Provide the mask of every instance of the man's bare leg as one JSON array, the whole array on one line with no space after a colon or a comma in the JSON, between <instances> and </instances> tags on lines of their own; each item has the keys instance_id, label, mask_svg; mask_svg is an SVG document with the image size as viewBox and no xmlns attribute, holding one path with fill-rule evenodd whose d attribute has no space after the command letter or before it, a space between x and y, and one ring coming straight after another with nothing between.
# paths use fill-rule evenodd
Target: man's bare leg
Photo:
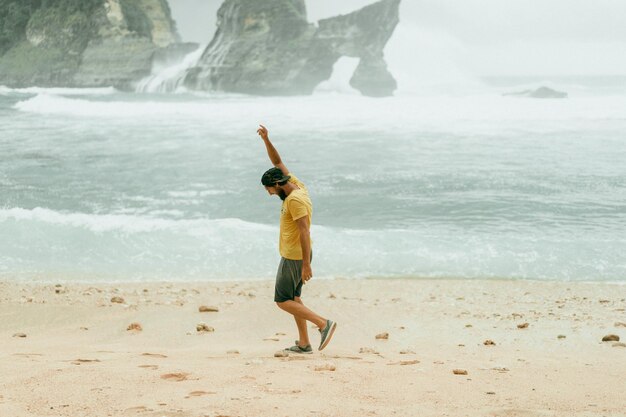
<instances>
[{"instance_id":1,"label":"man's bare leg","mask_svg":"<svg viewBox=\"0 0 626 417\"><path fill-rule=\"evenodd\" d=\"M301 324L303 328L306 333L306 321L309 321L315 324L318 328L323 329L326 325L326 319L318 315L306 307L301 301L288 300L284 302L277 302L278 307L287 312L293 315L296 320L301 339L302 339ZM297 321L302 319L302 324ZM308 340L308 332L306 337ZM301 344L302 340L300 340Z\"/></svg>"},{"instance_id":2,"label":"man's bare leg","mask_svg":"<svg viewBox=\"0 0 626 417\"><path fill-rule=\"evenodd\" d=\"M310 344L308 336L308 332L306 320L298 317L294 315L294 319L297 325L299 336L299 341L298 346L305 347ZM300 297L295 297L294 301L302 305L304 305Z\"/></svg>"}]
</instances>

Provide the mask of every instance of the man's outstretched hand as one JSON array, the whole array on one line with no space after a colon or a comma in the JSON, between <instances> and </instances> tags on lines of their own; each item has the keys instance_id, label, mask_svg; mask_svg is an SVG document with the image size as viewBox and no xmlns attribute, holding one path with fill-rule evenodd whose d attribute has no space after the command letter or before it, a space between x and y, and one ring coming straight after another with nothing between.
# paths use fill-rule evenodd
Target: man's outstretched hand
<instances>
[{"instance_id":1,"label":"man's outstretched hand","mask_svg":"<svg viewBox=\"0 0 626 417\"><path fill-rule=\"evenodd\" d=\"M259 135L263 140L268 140L268 131L266 127L262 125L260 125L260 126L257 131L257 132Z\"/></svg>"}]
</instances>

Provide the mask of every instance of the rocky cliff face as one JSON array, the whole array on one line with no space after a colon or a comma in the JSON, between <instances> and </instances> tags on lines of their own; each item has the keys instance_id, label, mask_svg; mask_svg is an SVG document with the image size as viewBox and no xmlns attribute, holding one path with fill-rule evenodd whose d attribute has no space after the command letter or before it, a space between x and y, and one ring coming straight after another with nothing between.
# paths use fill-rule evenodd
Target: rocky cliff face
<instances>
[{"instance_id":1,"label":"rocky cliff face","mask_svg":"<svg viewBox=\"0 0 626 417\"><path fill-rule=\"evenodd\" d=\"M367 96L390 96L396 88L396 82L387 69L383 56L383 50L398 22L399 0L383 0L347 15L334 17L320 21L318 27L307 21L304 0L226 0L218 11L218 26L215 36L204 52L198 64L189 70L184 83L189 88L203 90L215 90L262 95L287 95L310 94L318 84L330 77L334 63L342 56L360 57L360 63L351 80L351 85Z\"/></svg>"},{"instance_id":2,"label":"rocky cliff face","mask_svg":"<svg viewBox=\"0 0 626 417\"><path fill-rule=\"evenodd\" d=\"M151 73L153 55L163 48L170 47L179 40L166 0L66 0L49 4L28 0L5 0L0 6L10 11L29 3L23 35L16 38L0 58L0 84L19 87L28 85L86 87L113 85L120 88L129 88L134 82Z\"/></svg>"}]
</instances>

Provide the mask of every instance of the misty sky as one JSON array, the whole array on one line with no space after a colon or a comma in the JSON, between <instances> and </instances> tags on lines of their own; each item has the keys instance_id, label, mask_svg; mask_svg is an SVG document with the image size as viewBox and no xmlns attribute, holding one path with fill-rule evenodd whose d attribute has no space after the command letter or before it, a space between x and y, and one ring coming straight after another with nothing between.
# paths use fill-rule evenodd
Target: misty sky
<instances>
[{"instance_id":1,"label":"misty sky","mask_svg":"<svg viewBox=\"0 0 626 417\"><path fill-rule=\"evenodd\" d=\"M401 21L385 52L392 72L425 76L438 76L442 82L454 82L466 77L490 75L545 75L626 74L626 1L622 0L403 0L401 8ZM222 0L169 0L183 40L207 43L215 31L215 14ZM350 12L371 3L373 0L307 0L310 21Z\"/></svg>"}]
</instances>

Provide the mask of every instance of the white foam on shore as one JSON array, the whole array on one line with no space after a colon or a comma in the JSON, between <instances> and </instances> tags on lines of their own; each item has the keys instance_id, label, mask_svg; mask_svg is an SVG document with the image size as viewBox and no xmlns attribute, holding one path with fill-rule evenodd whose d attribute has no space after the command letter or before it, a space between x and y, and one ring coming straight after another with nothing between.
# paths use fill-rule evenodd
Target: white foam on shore
<instances>
[{"instance_id":1,"label":"white foam on shore","mask_svg":"<svg viewBox=\"0 0 626 417\"><path fill-rule=\"evenodd\" d=\"M4 86L0 86L0 95L17 94L44 94L68 96L85 96L108 95L114 94L118 91L113 87L85 88L50 88L38 87L16 88L12 88Z\"/></svg>"}]
</instances>

